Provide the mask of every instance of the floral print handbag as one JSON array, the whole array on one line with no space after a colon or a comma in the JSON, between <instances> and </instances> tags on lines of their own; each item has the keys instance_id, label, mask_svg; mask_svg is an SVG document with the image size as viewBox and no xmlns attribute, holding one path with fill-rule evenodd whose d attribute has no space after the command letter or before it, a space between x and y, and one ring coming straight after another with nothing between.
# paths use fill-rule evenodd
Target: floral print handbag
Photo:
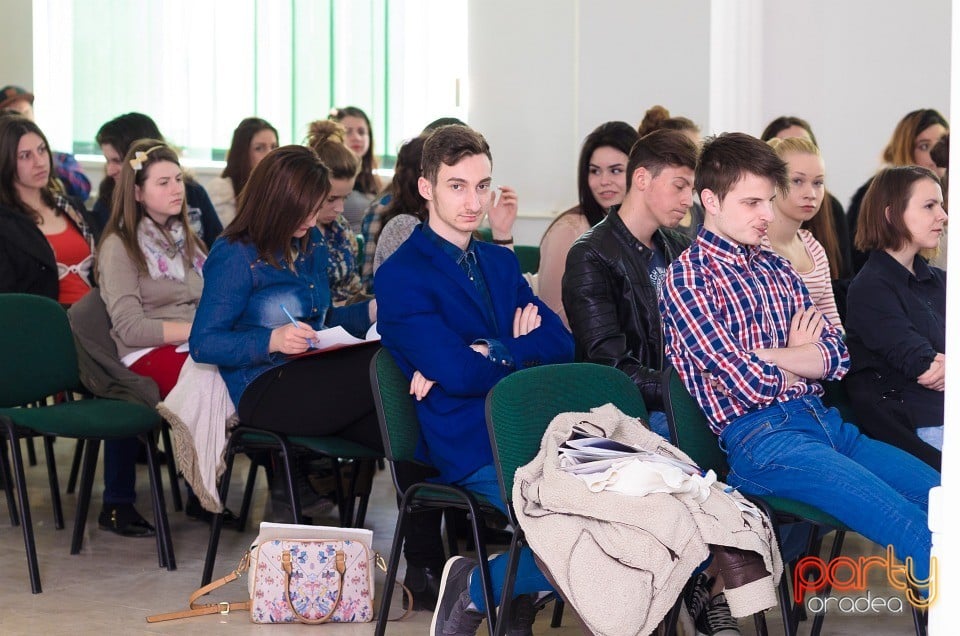
<instances>
[{"instance_id":1,"label":"floral print handbag","mask_svg":"<svg viewBox=\"0 0 960 636\"><path fill-rule=\"evenodd\" d=\"M251 575L253 582L250 611L251 620L255 623L295 623L319 624L325 622L370 622L373 618L373 583L368 549L362 542L353 540L331 540L275 539L259 544L255 550Z\"/></svg>"},{"instance_id":2,"label":"floral print handbag","mask_svg":"<svg viewBox=\"0 0 960 636\"><path fill-rule=\"evenodd\" d=\"M269 523L263 522L259 536L233 572L195 591L190 598L190 609L146 617L149 623L216 613L227 614L235 610L249 610L251 621L261 624L347 622L369 622L375 618L373 569L375 564L385 570L382 557L371 550L372 530ZM241 577L245 572L249 573L248 581L249 601L200 604L198 600L213 590ZM402 583L408 606L398 620L405 618L411 610L414 598Z\"/></svg>"}]
</instances>

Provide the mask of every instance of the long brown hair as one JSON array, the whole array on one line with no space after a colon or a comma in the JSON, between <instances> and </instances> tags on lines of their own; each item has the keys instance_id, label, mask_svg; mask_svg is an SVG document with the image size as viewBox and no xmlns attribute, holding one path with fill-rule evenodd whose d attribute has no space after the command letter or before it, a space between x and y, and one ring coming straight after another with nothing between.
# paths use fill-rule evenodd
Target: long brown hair
<instances>
[{"instance_id":1,"label":"long brown hair","mask_svg":"<svg viewBox=\"0 0 960 636\"><path fill-rule=\"evenodd\" d=\"M891 138L883 152L883 159L885 163L894 166L905 166L914 164L914 147L918 136L929 127L939 124L949 131L949 125L945 118L937 111L933 109L920 109L911 112L904 116L898 123Z\"/></svg>"},{"instance_id":2,"label":"long brown hair","mask_svg":"<svg viewBox=\"0 0 960 636\"><path fill-rule=\"evenodd\" d=\"M312 149L296 145L287 145L272 151L254 168L243 191L239 194L236 217L221 235L232 242L241 241L254 244L260 258L275 267L280 268L278 256L283 257L292 269L297 251L306 252L309 247L309 233L300 239L296 246L292 238L295 232L314 213L330 192L330 171Z\"/></svg>"},{"instance_id":3,"label":"long brown hair","mask_svg":"<svg viewBox=\"0 0 960 636\"><path fill-rule=\"evenodd\" d=\"M38 210L33 209L21 200L15 185L17 174L17 151L21 138L27 134L33 133L39 136L47 150L49 165L49 175L47 185L41 189L41 197L44 203L59 213L55 204L55 181L56 175L53 165L52 152L44 134L33 121L19 115L3 115L0 119L0 204L28 215L39 223L41 217Z\"/></svg>"},{"instance_id":4,"label":"long brown hair","mask_svg":"<svg viewBox=\"0 0 960 636\"><path fill-rule=\"evenodd\" d=\"M148 270L145 257L140 247L138 239L138 228L141 222L156 223L147 213L143 204L136 200L136 187L143 187L152 166L161 162L170 162L180 167L178 154L165 143L155 139L140 139L131 144L122 164L120 176L113 194L112 212L102 236L101 241L114 234L118 236L130 257L142 273ZM191 229L187 213L186 194L185 190L180 212L177 217L183 224L185 243L184 252L188 260L193 260L198 251L206 253L204 244ZM173 242L166 227L156 224L159 229L171 243Z\"/></svg>"},{"instance_id":5,"label":"long brown hair","mask_svg":"<svg viewBox=\"0 0 960 636\"><path fill-rule=\"evenodd\" d=\"M239 194L245 185L252 169L250 154L252 140L255 135L264 130L271 130L275 137L279 138L277 131L271 124L261 118L252 117L243 119L233 133L231 145L226 158L226 165L220 177L229 178L232 184L235 196Z\"/></svg>"},{"instance_id":6,"label":"long brown hair","mask_svg":"<svg viewBox=\"0 0 960 636\"><path fill-rule=\"evenodd\" d=\"M366 153L360 158L361 168L356 180L354 189L363 193L375 195L382 189L381 181L374 171L379 165L376 157L374 135L369 117L362 109L354 106L348 106L341 108L333 108L329 118L334 121L340 122L346 117L362 118L366 124L369 142L369 146Z\"/></svg>"},{"instance_id":7,"label":"long brown hair","mask_svg":"<svg viewBox=\"0 0 960 636\"><path fill-rule=\"evenodd\" d=\"M833 217L833 208L830 195L824 186L824 195L819 208L814 216L803 225L824 248L829 264L831 278L835 280L840 278L840 270L842 264L839 243ZM821 156L818 146L811 140L801 137L780 138L774 137L767 141L780 158L785 160L790 153L810 154L819 157Z\"/></svg>"}]
</instances>

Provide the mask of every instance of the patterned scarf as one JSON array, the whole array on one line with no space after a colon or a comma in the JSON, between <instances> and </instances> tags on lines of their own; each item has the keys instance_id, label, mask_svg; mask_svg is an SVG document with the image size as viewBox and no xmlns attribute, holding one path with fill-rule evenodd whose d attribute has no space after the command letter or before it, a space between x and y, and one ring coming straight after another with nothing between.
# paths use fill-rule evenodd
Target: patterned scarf
<instances>
[{"instance_id":1,"label":"patterned scarf","mask_svg":"<svg viewBox=\"0 0 960 636\"><path fill-rule=\"evenodd\" d=\"M168 279L183 282L185 275L184 262L185 232L183 224L179 219L172 220L167 228L166 235L153 220L145 217L139 224L137 231L138 242L146 260L150 277L155 280ZM191 267L202 277L202 270L206 256L197 248Z\"/></svg>"}]
</instances>

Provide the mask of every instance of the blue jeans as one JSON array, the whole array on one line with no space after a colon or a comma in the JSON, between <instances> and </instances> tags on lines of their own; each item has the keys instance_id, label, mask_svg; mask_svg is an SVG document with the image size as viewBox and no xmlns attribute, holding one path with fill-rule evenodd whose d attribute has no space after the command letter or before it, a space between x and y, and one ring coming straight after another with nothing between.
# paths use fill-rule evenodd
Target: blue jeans
<instances>
[{"instance_id":1,"label":"blue jeans","mask_svg":"<svg viewBox=\"0 0 960 636\"><path fill-rule=\"evenodd\" d=\"M670 440L670 431L665 412L661 411L650 411L648 415L648 423L650 430L656 433L668 441Z\"/></svg>"},{"instance_id":2,"label":"blue jeans","mask_svg":"<svg viewBox=\"0 0 960 636\"><path fill-rule=\"evenodd\" d=\"M827 409L818 397L806 396L746 414L730 423L721 433L720 444L727 454L730 467L728 483L746 493L761 495L773 494L810 504L832 515L854 530L881 546L893 545L897 558L913 557L913 575L921 579L928 577L931 533L927 525L928 492L940 482L939 473L901 449L864 437L854 425L843 422L836 409Z\"/></svg>"},{"instance_id":3,"label":"blue jeans","mask_svg":"<svg viewBox=\"0 0 960 636\"><path fill-rule=\"evenodd\" d=\"M533 554L528 546L521 549L514 587L514 597L526 594L554 591L534 561ZM456 484L474 493L485 496L490 502L504 513L508 514L507 507L502 498L495 468L492 464L482 467ZM508 554L499 554L488 562L492 580L494 597L498 602L501 597L503 582L505 578ZM481 577L475 568L470 577L470 592L471 600L481 612L485 611Z\"/></svg>"}]
</instances>

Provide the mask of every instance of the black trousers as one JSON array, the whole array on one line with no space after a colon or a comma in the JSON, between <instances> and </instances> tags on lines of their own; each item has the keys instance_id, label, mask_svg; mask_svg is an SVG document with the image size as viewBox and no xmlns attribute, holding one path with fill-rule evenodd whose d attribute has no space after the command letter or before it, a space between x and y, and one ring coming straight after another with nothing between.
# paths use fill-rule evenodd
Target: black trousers
<instances>
[{"instance_id":1,"label":"black trousers","mask_svg":"<svg viewBox=\"0 0 960 636\"><path fill-rule=\"evenodd\" d=\"M370 360L379 349L379 343L371 343L294 359L266 372L254 380L242 394L238 408L239 420L246 425L291 435L319 436L336 435L378 451L383 449L369 377Z\"/></svg>"}]
</instances>

